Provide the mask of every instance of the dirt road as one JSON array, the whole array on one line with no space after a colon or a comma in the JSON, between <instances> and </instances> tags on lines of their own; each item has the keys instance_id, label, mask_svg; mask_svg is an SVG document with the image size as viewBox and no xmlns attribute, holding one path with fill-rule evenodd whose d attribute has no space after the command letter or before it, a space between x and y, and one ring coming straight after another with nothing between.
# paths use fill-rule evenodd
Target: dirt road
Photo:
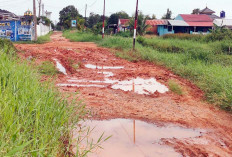
<instances>
[{"instance_id":1,"label":"dirt road","mask_svg":"<svg viewBox=\"0 0 232 157\"><path fill-rule=\"evenodd\" d=\"M175 75L170 71L165 68L146 62L142 62L134 63L115 57L113 51L109 49L97 47L94 43L84 43L70 42L62 37L62 33L54 33L52 36L52 41L48 43L40 45L32 44L15 44L20 56L25 59L34 58L37 64L48 60L57 65L58 61L64 68L62 74L59 74L56 80L56 85L62 92L67 93L79 92L79 97L84 100L87 107L92 113L92 118L96 120L105 120L118 118L133 119L161 125L166 124L174 124L181 127L202 129L206 131L205 133L193 140L167 139L161 139L165 144L175 149L175 151L185 156L219 156L226 157L232 156L232 117L231 115L204 101L203 92L190 82ZM168 88L168 80L173 80L179 83L183 87L184 95L180 96L172 92ZM79 68L75 69L78 64Z\"/></svg>"}]
</instances>

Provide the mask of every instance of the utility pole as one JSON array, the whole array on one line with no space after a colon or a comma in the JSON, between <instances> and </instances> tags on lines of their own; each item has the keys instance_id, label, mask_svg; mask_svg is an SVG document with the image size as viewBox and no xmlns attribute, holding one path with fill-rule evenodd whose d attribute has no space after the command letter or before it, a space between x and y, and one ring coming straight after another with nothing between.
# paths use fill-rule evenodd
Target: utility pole
<instances>
[{"instance_id":1,"label":"utility pole","mask_svg":"<svg viewBox=\"0 0 232 157\"><path fill-rule=\"evenodd\" d=\"M135 18L134 29L134 33L133 46L133 50L135 50L136 34L137 27L138 15L138 0L137 0L136 7Z\"/></svg>"},{"instance_id":2,"label":"utility pole","mask_svg":"<svg viewBox=\"0 0 232 157\"><path fill-rule=\"evenodd\" d=\"M104 31L105 23L105 0L104 1L103 14L103 19L102 32L102 39L104 39L104 33L105 29Z\"/></svg>"},{"instance_id":3,"label":"utility pole","mask_svg":"<svg viewBox=\"0 0 232 157\"><path fill-rule=\"evenodd\" d=\"M35 37L34 40L37 41L37 23L36 10L36 4L35 0L33 0L33 14L34 28L34 33Z\"/></svg>"},{"instance_id":4,"label":"utility pole","mask_svg":"<svg viewBox=\"0 0 232 157\"><path fill-rule=\"evenodd\" d=\"M86 3L85 10L85 27L87 24L86 25L87 18L86 16L87 12L87 5Z\"/></svg>"},{"instance_id":5,"label":"utility pole","mask_svg":"<svg viewBox=\"0 0 232 157\"><path fill-rule=\"evenodd\" d=\"M42 4L41 0L38 0L39 8L39 12L38 17L42 16L41 15L41 2Z\"/></svg>"}]
</instances>

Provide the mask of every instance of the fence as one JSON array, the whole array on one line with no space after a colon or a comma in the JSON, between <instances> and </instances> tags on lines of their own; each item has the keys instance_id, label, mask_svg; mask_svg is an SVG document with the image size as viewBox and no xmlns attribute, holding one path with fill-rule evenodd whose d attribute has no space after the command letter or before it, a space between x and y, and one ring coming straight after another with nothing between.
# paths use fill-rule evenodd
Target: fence
<instances>
[{"instance_id":1,"label":"fence","mask_svg":"<svg viewBox=\"0 0 232 157\"><path fill-rule=\"evenodd\" d=\"M8 39L12 41L29 41L34 39L34 29L33 23L31 23L24 21L0 21L0 38ZM41 22L38 26L37 24L37 35L40 36L45 35L51 31L51 29L49 26L43 25Z\"/></svg>"}]
</instances>

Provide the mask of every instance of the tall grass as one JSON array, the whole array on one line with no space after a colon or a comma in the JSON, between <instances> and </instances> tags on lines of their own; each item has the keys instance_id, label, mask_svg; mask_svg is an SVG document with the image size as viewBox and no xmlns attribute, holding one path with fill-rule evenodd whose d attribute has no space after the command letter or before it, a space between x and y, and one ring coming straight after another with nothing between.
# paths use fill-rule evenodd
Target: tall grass
<instances>
[{"instance_id":1,"label":"tall grass","mask_svg":"<svg viewBox=\"0 0 232 157\"><path fill-rule=\"evenodd\" d=\"M136 51L132 53L131 51L132 47L132 39L128 38L118 37L108 37L103 40L94 41L100 46L109 47L121 50L122 51L117 51L116 55L123 58L130 60L130 61L147 60L156 64L164 65L169 68L174 72L179 75L192 81L205 92L206 97L208 101L215 104L228 111L232 111L232 76L231 78L232 70L232 58L230 48L232 46L232 42L228 40L209 42L203 42L195 40L176 39L175 37L165 38L153 38L149 39L140 37L136 45ZM66 32L70 36L78 36L78 33L73 34ZM78 37L81 38L84 34Z\"/></svg>"},{"instance_id":2,"label":"tall grass","mask_svg":"<svg viewBox=\"0 0 232 157\"><path fill-rule=\"evenodd\" d=\"M86 42L95 42L99 40L101 40L101 36L99 35L95 35L91 33L85 32L76 32L68 30L66 30L63 32L63 36L69 39L70 39L70 41Z\"/></svg>"},{"instance_id":3,"label":"tall grass","mask_svg":"<svg viewBox=\"0 0 232 157\"><path fill-rule=\"evenodd\" d=\"M4 45L0 51L0 119L0 156L60 156L69 150L69 144L71 140L70 132L85 113L84 107L80 105L74 106L73 102L68 102L62 98L55 88L48 83L41 84L38 73L29 67L27 63L22 62L15 57L15 53L12 51L11 44L2 44Z\"/></svg>"}]
</instances>

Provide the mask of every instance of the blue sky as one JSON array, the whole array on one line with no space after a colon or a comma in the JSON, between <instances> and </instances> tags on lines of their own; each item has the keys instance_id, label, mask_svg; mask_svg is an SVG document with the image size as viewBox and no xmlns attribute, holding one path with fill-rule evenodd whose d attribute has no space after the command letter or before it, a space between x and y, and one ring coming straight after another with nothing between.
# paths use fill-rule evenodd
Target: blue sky
<instances>
[{"instance_id":1,"label":"blue sky","mask_svg":"<svg viewBox=\"0 0 232 157\"><path fill-rule=\"evenodd\" d=\"M168 7L173 13L173 17L181 13L186 14L191 13L194 8L199 8L203 9L206 5L211 9L215 11L218 16L221 10L226 11L227 18L232 18L232 10L231 8L232 4L232 0L220 0L222 1L214 0L175 0L177 1L169 0L139 0L139 10L146 14L150 15L155 14L159 19L165 13ZM45 10L52 11L52 20L58 20L59 16L59 11L63 8L68 5L74 5L79 11L84 16L85 6L86 2L88 5L87 16L90 12L94 12L102 15L103 4L103 0L42 0L45 5ZM123 10L124 11L131 15L135 12L135 8L136 0L106 0L106 14L109 15L112 13ZM5 9L15 13L19 15L23 15L24 11L28 9L32 10L32 0L0 0L0 9Z\"/></svg>"}]
</instances>

